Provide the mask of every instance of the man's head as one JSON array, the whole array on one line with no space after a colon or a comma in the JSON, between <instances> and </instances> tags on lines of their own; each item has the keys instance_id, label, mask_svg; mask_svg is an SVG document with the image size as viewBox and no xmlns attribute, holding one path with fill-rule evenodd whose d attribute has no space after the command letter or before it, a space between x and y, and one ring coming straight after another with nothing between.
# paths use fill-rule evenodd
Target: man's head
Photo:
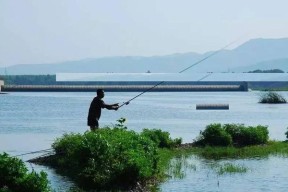
<instances>
[{"instance_id":1,"label":"man's head","mask_svg":"<svg viewBox=\"0 0 288 192\"><path fill-rule=\"evenodd\" d=\"M102 89L97 89L97 97L102 98L104 97L104 90Z\"/></svg>"}]
</instances>

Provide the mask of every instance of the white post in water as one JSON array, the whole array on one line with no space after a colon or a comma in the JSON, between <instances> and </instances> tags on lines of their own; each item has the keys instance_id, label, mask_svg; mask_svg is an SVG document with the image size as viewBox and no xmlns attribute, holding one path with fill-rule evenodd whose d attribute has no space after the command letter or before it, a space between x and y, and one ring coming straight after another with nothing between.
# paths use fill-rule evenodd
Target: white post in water
<instances>
[{"instance_id":1,"label":"white post in water","mask_svg":"<svg viewBox=\"0 0 288 192\"><path fill-rule=\"evenodd\" d=\"M0 93L1 91L1 86L4 85L4 81L2 80L0 80Z\"/></svg>"}]
</instances>

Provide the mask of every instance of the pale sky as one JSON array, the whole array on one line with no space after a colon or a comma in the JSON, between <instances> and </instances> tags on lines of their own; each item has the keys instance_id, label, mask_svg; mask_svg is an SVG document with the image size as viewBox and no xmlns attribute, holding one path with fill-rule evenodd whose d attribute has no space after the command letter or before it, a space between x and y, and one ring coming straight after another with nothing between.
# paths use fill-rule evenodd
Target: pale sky
<instances>
[{"instance_id":1,"label":"pale sky","mask_svg":"<svg viewBox=\"0 0 288 192\"><path fill-rule=\"evenodd\" d=\"M208 51L217 50L242 36L237 45L254 38L279 38L288 37L288 0L282 0L151 0L0 0L0 68L16 64L34 64L60 62L70 60L76 60L88 58L96 58L110 56L150 56L192 52L203 53Z\"/></svg>"}]
</instances>

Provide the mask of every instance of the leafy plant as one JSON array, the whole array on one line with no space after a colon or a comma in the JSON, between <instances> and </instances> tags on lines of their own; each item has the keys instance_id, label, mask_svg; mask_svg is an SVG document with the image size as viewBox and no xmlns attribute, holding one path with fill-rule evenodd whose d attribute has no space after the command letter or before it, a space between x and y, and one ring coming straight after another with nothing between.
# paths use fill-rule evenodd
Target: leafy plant
<instances>
[{"instance_id":1,"label":"leafy plant","mask_svg":"<svg viewBox=\"0 0 288 192\"><path fill-rule=\"evenodd\" d=\"M47 175L46 173L41 171L39 174L33 171L30 173L28 173L28 170L25 165L23 161L19 159L14 157L10 157L8 154L4 153L0 155L0 191L7 191L28 192L26 191L33 192L46 192L51 191L48 180L47 179Z\"/></svg>"},{"instance_id":2,"label":"leafy plant","mask_svg":"<svg viewBox=\"0 0 288 192\"><path fill-rule=\"evenodd\" d=\"M128 129L126 128L128 127L123 124L126 122L126 118L121 117L121 118L117 120L118 123L114 126L117 128L124 129Z\"/></svg>"}]
</instances>

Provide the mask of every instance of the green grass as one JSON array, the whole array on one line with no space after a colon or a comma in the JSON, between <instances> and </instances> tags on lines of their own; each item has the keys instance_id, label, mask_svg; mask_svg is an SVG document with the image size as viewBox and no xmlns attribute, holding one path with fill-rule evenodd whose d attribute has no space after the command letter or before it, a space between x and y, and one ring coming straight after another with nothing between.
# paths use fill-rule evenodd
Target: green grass
<instances>
[{"instance_id":1,"label":"green grass","mask_svg":"<svg viewBox=\"0 0 288 192\"><path fill-rule=\"evenodd\" d=\"M187 149L180 149L183 153L190 154L195 154L207 159L224 159L231 158L235 159L244 158L264 158L269 156L270 155L288 156L288 142L276 141L270 141L266 144L262 145L249 146L243 147L212 147L208 146L204 147L194 147Z\"/></svg>"}]
</instances>

